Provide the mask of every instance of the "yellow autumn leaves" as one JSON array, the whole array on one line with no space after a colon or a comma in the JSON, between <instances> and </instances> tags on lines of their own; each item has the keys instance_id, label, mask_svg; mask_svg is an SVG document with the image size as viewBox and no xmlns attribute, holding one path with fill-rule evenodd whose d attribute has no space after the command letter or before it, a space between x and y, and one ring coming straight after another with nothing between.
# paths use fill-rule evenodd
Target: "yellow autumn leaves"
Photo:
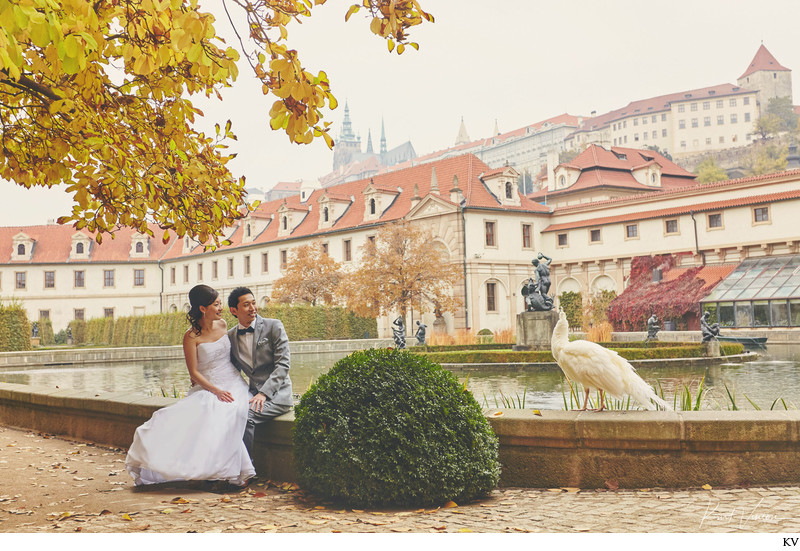
<instances>
[{"instance_id":1,"label":"yellow autumn leaves","mask_svg":"<svg viewBox=\"0 0 800 551\"><path fill-rule=\"evenodd\" d=\"M263 93L276 99L269 110L270 128L283 131L292 142L306 144L321 136L330 148L334 145L322 109L337 107L326 72L312 73L304 68L296 51L287 44L287 26L325 0L225 0L238 34L249 37L256 51L239 53L218 38L213 15L202 11L196 0L121 0L95 3L87 0L0 0L0 126L4 150L0 160L0 177L26 187L65 184L75 200L72 213L58 220L95 233L98 239L124 225L153 236L153 224L163 230L163 238L188 235L203 243L222 244L222 232L252 206L245 203L244 179L235 180L226 165L235 156L226 152L227 144L236 138L228 125L211 137L193 127L198 111L189 98L194 94L215 95L237 79L241 54L262 83ZM380 36L404 44L408 27L433 18L421 11L416 1L395 0L362 3L381 23Z\"/></svg>"}]
</instances>

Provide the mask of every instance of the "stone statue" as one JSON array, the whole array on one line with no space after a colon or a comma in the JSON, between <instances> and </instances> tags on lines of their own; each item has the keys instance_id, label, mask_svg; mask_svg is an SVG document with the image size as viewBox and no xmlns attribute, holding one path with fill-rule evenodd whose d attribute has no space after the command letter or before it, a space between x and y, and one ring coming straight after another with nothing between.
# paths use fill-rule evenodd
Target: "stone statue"
<instances>
[{"instance_id":1,"label":"stone statue","mask_svg":"<svg viewBox=\"0 0 800 551\"><path fill-rule=\"evenodd\" d=\"M529 278L527 282L523 286L521 292L524 298L525 306L525 311L533 311L533 295L539 295L538 286L533 278Z\"/></svg>"},{"instance_id":2,"label":"stone statue","mask_svg":"<svg viewBox=\"0 0 800 551\"><path fill-rule=\"evenodd\" d=\"M427 326L419 321L416 322L418 328L414 336L417 338L418 345L424 345L426 338L426 330Z\"/></svg>"},{"instance_id":3,"label":"stone statue","mask_svg":"<svg viewBox=\"0 0 800 551\"><path fill-rule=\"evenodd\" d=\"M647 337L645 342L656 339L656 335L660 329L659 321L656 315L654 313L647 321Z\"/></svg>"},{"instance_id":4,"label":"stone statue","mask_svg":"<svg viewBox=\"0 0 800 551\"><path fill-rule=\"evenodd\" d=\"M32 326L32 338L38 338L39 336L39 327L38 322L34 322Z\"/></svg>"},{"instance_id":5,"label":"stone statue","mask_svg":"<svg viewBox=\"0 0 800 551\"><path fill-rule=\"evenodd\" d=\"M540 294L544 296L548 294L551 283L550 276L549 266L552 260L551 258L544 255L540 252L535 259L532 260L532 264L534 265Z\"/></svg>"},{"instance_id":6,"label":"stone statue","mask_svg":"<svg viewBox=\"0 0 800 551\"><path fill-rule=\"evenodd\" d=\"M708 342L720 334L719 323L709 324L708 320L710 316L710 312L706 310L700 320L701 329L702 337L702 342Z\"/></svg>"},{"instance_id":7,"label":"stone statue","mask_svg":"<svg viewBox=\"0 0 800 551\"><path fill-rule=\"evenodd\" d=\"M402 316L398 316L394 321L392 325L392 330L395 344L398 349L406 349L405 328L404 321Z\"/></svg>"}]
</instances>

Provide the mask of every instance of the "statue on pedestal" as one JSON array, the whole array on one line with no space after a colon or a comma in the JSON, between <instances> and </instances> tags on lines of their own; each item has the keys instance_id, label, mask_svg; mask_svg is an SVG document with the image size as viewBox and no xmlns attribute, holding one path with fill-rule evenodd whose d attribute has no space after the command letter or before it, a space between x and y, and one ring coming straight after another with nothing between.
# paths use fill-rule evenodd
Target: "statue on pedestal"
<instances>
[{"instance_id":1,"label":"statue on pedestal","mask_svg":"<svg viewBox=\"0 0 800 551\"><path fill-rule=\"evenodd\" d=\"M416 322L418 328L414 336L417 337L418 345L424 345L426 337L426 330L427 326L419 321Z\"/></svg>"},{"instance_id":2,"label":"statue on pedestal","mask_svg":"<svg viewBox=\"0 0 800 551\"><path fill-rule=\"evenodd\" d=\"M527 283L523 285L522 294L525 298L525 311L545 311L552 310L554 306L554 299L547 294L551 284L549 266L552 260L551 258L539 253L536 258L531 261L535 268L536 280L530 277Z\"/></svg>"},{"instance_id":3,"label":"statue on pedestal","mask_svg":"<svg viewBox=\"0 0 800 551\"><path fill-rule=\"evenodd\" d=\"M647 320L647 337L645 342L656 339L656 336L661 327L660 328L658 317L654 314Z\"/></svg>"},{"instance_id":4,"label":"statue on pedestal","mask_svg":"<svg viewBox=\"0 0 800 551\"><path fill-rule=\"evenodd\" d=\"M392 325L392 329L394 341L398 349L406 349L406 341L405 339L406 335L404 321L402 316L398 316L394 321Z\"/></svg>"},{"instance_id":5,"label":"statue on pedestal","mask_svg":"<svg viewBox=\"0 0 800 551\"><path fill-rule=\"evenodd\" d=\"M709 324L708 320L710 316L710 312L706 310L700 320L701 329L702 337L702 342L708 342L720 334L719 323Z\"/></svg>"}]
</instances>

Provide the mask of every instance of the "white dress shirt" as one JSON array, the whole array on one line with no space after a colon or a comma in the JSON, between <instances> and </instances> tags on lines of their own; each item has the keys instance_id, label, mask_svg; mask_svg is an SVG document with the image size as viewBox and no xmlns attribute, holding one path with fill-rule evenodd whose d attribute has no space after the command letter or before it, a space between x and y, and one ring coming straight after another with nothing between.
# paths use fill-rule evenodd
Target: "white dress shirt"
<instances>
[{"instance_id":1,"label":"white dress shirt","mask_svg":"<svg viewBox=\"0 0 800 551\"><path fill-rule=\"evenodd\" d=\"M252 368L252 351L254 332L249 332L241 334L237 334L239 349L239 356L242 361ZM240 324L237 324L237 329L246 329L248 328ZM254 328L255 324L255 320L254 319L250 326Z\"/></svg>"}]
</instances>

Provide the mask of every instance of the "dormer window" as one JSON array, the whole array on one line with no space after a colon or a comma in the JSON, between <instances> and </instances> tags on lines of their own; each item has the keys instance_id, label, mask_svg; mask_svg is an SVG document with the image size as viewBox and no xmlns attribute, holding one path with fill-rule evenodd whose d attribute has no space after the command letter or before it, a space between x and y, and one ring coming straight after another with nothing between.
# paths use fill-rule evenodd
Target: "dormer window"
<instances>
[{"instance_id":1,"label":"dormer window","mask_svg":"<svg viewBox=\"0 0 800 551\"><path fill-rule=\"evenodd\" d=\"M34 247L34 240L24 233L20 231L13 239L12 250L14 253L11 260L26 260L31 261Z\"/></svg>"},{"instance_id":2,"label":"dormer window","mask_svg":"<svg viewBox=\"0 0 800 551\"><path fill-rule=\"evenodd\" d=\"M370 210L370 214L372 215L376 214L376 203L374 198L371 198L369 202Z\"/></svg>"},{"instance_id":3,"label":"dormer window","mask_svg":"<svg viewBox=\"0 0 800 551\"><path fill-rule=\"evenodd\" d=\"M144 246L142 242L137 242L135 245L135 252L138 253L143 253L144 251ZM79 250L76 252L81 253L82 251L82 244L78 244Z\"/></svg>"},{"instance_id":4,"label":"dormer window","mask_svg":"<svg viewBox=\"0 0 800 551\"><path fill-rule=\"evenodd\" d=\"M76 246L76 253L79 254L84 254L84 244L82 243L77 243Z\"/></svg>"},{"instance_id":5,"label":"dormer window","mask_svg":"<svg viewBox=\"0 0 800 551\"><path fill-rule=\"evenodd\" d=\"M564 175L561 175L559 178L559 187L563 188L566 187L566 179Z\"/></svg>"},{"instance_id":6,"label":"dormer window","mask_svg":"<svg viewBox=\"0 0 800 551\"><path fill-rule=\"evenodd\" d=\"M248 224L246 227L246 236L249 237L251 236L251 226Z\"/></svg>"},{"instance_id":7,"label":"dormer window","mask_svg":"<svg viewBox=\"0 0 800 551\"><path fill-rule=\"evenodd\" d=\"M282 228L283 230L287 230L288 228L288 218L287 216L283 216L282 219Z\"/></svg>"},{"instance_id":8,"label":"dormer window","mask_svg":"<svg viewBox=\"0 0 800 551\"><path fill-rule=\"evenodd\" d=\"M323 216L324 222L328 222L329 220L329 211L328 207L325 207L323 210Z\"/></svg>"},{"instance_id":9,"label":"dormer window","mask_svg":"<svg viewBox=\"0 0 800 551\"><path fill-rule=\"evenodd\" d=\"M506 182L505 187L505 195L507 199L511 199L513 197L512 194L512 185L510 182Z\"/></svg>"}]
</instances>

